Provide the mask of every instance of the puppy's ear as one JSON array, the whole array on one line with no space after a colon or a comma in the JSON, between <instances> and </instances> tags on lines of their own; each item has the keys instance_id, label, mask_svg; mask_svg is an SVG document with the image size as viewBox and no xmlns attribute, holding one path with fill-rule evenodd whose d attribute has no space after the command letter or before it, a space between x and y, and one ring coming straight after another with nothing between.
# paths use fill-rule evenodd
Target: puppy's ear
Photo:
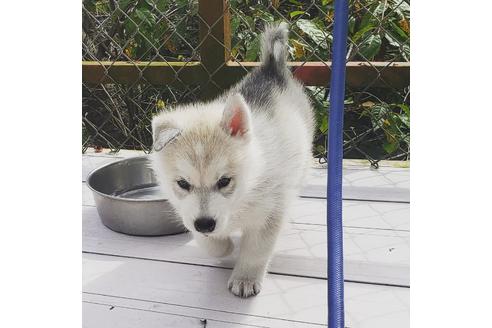
<instances>
[{"instance_id":1,"label":"puppy's ear","mask_svg":"<svg viewBox=\"0 0 492 328\"><path fill-rule=\"evenodd\" d=\"M248 137L250 133L251 129L251 117L249 108L240 94L233 94L227 99L222 118L221 123L222 128L229 134L232 136L243 137Z\"/></svg>"},{"instance_id":2,"label":"puppy's ear","mask_svg":"<svg viewBox=\"0 0 492 328\"><path fill-rule=\"evenodd\" d=\"M181 134L181 130L173 125L171 121L167 120L164 116L157 116L152 120L153 140L153 150L157 152L161 150L168 144Z\"/></svg>"}]
</instances>

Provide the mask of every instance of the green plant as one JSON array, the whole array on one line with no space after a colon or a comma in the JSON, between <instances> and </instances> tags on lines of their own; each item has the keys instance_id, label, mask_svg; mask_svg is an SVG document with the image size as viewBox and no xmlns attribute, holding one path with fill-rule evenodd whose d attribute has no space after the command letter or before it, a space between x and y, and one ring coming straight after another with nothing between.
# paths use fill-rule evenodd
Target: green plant
<instances>
[{"instance_id":1,"label":"green plant","mask_svg":"<svg viewBox=\"0 0 492 328\"><path fill-rule=\"evenodd\" d=\"M121 60L188 60L195 56L194 49L198 41L198 0L119 0L85 0L84 5L86 9L84 22L91 22L95 21L109 25L106 29L106 34L101 37L106 44L103 50L97 55L108 59ZM99 43L94 38L102 35L97 33L97 24L85 24L84 29L87 39L84 43L92 42Z\"/></svg>"},{"instance_id":2,"label":"green plant","mask_svg":"<svg viewBox=\"0 0 492 328\"><path fill-rule=\"evenodd\" d=\"M89 60L155 61L179 61L198 60L199 31L198 0L85 0L83 14L84 47L83 58ZM265 24L285 19L290 22L289 47L290 61L329 61L332 44L333 0L302 1L298 0L231 0L231 60L242 61L259 61L259 36ZM410 134L409 121L410 111L408 89L377 88L368 86L365 90L347 90L346 100L345 141L346 157L396 158L408 159ZM354 61L409 61L410 12L409 0L350 0L348 59ZM108 107L112 107L113 115L118 118L105 138L115 143L119 137L134 147L150 142L149 120L144 111L151 114L166 104L177 103L194 97L183 89L182 94L165 86L158 90L140 81L138 85L129 88L115 85L105 90L98 90L87 96L91 105L99 108L100 114L91 116L93 120L103 120ZM330 105L325 99L325 88L315 87L305 87L312 100L317 124L314 149L317 156L324 157L328 125L327 111ZM84 139L92 134L100 135L89 126L84 129ZM131 127L129 131L124 129L120 121ZM131 138L133 132L138 138Z\"/></svg>"},{"instance_id":3,"label":"green plant","mask_svg":"<svg viewBox=\"0 0 492 328\"><path fill-rule=\"evenodd\" d=\"M354 10L349 20L349 37L353 43L349 47L349 58L353 58L361 60L397 60L410 61L410 55L409 37L410 31L410 10L409 3L402 0L390 0L384 1L369 0L365 1L353 1Z\"/></svg>"},{"instance_id":4,"label":"green plant","mask_svg":"<svg viewBox=\"0 0 492 328\"><path fill-rule=\"evenodd\" d=\"M410 107L405 104L388 104L383 102L377 104L369 102L364 104L366 108L363 110L362 115L370 118L374 132L378 132L380 129L384 134L385 138L382 143L382 147L387 154L392 154L402 147L408 147L410 143Z\"/></svg>"},{"instance_id":5,"label":"green plant","mask_svg":"<svg viewBox=\"0 0 492 328\"><path fill-rule=\"evenodd\" d=\"M231 20L231 27L233 39L232 57L239 61L253 61L258 60L258 36L264 23L287 19L291 21L291 31L289 39L291 60L301 61L308 60L328 60L332 41L330 33L333 21L333 0L325 0L312 2L292 0L279 2L240 0L235 0L230 2L234 14ZM409 36L410 11L408 3L402 0L353 0L350 4L352 9L349 21L349 38L351 42L348 47L348 57L354 60L386 60L409 61L410 57Z\"/></svg>"}]
</instances>

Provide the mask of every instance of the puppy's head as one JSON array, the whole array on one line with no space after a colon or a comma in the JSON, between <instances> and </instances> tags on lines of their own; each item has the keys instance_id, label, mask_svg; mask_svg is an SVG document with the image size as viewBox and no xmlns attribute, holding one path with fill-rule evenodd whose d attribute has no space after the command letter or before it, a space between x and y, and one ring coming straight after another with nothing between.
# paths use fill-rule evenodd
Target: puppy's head
<instances>
[{"instance_id":1,"label":"puppy's head","mask_svg":"<svg viewBox=\"0 0 492 328\"><path fill-rule=\"evenodd\" d=\"M153 167L159 181L169 200L183 221L188 230L209 235L220 235L229 231L231 227L230 217L242 196L248 189L248 184L252 150L251 143L252 137L250 111L243 98L238 94L231 96L222 103L184 107L170 112L163 112L152 121L154 142Z\"/></svg>"}]
</instances>

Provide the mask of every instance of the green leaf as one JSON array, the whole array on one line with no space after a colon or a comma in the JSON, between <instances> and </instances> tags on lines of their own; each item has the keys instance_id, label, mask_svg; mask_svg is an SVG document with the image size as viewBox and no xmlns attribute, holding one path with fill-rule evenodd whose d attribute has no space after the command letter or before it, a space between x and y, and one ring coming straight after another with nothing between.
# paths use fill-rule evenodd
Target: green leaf
<instances>
[{"instance_id":1,"label":"green leaf","mask_svg":"<svg viewBox=\"0 0 492 328\"><path fill-rule=\"evenodd\" d=\"M145 0L145 1L151 9L152 8L153 8L156 4L154 0Z\"/></svg>"},{"instance_id":2,"label":"green leaf","mask_svg":"<svg viewBox=\"0 0 492 328\"><path fill-rule=\"evenodd\" d=\"M369 116L374 129L376 130L383 127L385 119L387 118L389 111L390 113L390 107L385 104L377 104L364 111L364 115L365 115Z\"/></svg>"},{"instance_id":3,"label":"green leaf","mask_svg":"<svg viewBox=\"0 0 492 328\"><path fill-rule=\"evenodd\" d=\"M302 3L296 0L289 0L290 3L300 6L302 6Z\"/></svg>"},{"instance_id":4,"label":"green leaf","mask_svg":"<svg viewBox=\"0 0 492 328\"><path fill-rule=\"evenodd\" d=\"M154 25L156 21L154 16L150 11L149 9L145 8L139 9L141 8L137 8L135 11L136 16L143 22L147 24L150 27Z\"/></svg>"},{"instance_id":5,"label":"green leaf","mask_svg":"<svg viewBox=\"0 0 492 328\"><path fill-rule=\"evenodd\" d=\"M381 16L386 9L386 7L385 2L380 2L374 9L370 6L366 13L363 17L361 21L360 27L361 29L366 27L367 25L371 25L375 26L380 25Z\"/></svg>"},{"instance_id":6,"label":"green leaf","mask_svg":"<svg viewBox=\"0 0 492 328\"><path fill-rule=\"evenodd\" d=\"M354 33L356 20L355 17L351 16L348 21L348 29L350 34L353 34Z\"/></svg>"},{"instance_id":7,"label":"green leaf","mask_svg":"<svg viewBox=\"0 0 492 328\"><path fill-rule=\"evenodd\" d=\"M399 115L399 117L402 123L408 128L410 128L410 109L408 105L404 104L397 104L396 106L402 109L403 113Z\"/></svg>"},{"instance_id":8,"label":"green leaf","mask_svg":"<svg viewBox=\"0 0 492 328\"><path fill-rule=\"evenodd\" d=\"M256 61L256 60L258 57L260 45L259 39L258 37L254 39L248 44L246 54L244 60L247 61Z\"/></svg>"},{"instance_id":9,"label":"green leaf","mask_svg":"<svg viewBox=\"0 0 492 328\"><path fill-rule=\"evenodd\" d=\"M99 14L107 14L111 13L111 9L108 1L102 1L98 0L100 1L95 1L95 12Z\"/></svg>"},{"instance_id":10,"label":"green leaf","mask_svg":"<svg viewBox=\"0 0 492 328\"><path fill-rule=\"evenodd\" d=\"M384 12L385 12L387 5L386 1L381 1L376 7L373 12L373 16L376 18L380 19Z\"/></svg>"},{"instance_id":11,"label":"green leaf","mask_svg":"<svg viewBox=\"0 0 492 328\"><path fill-rule=\"evenodd\" d=\"M125 31L127 36L129 35L133 35L136 31L137 30L137 26L133 19L127 18L124 23Z\"/></svg>"},{"instance_id":12,"label":"green leaf","mask_svg":"<svg viewBox=\"0 0 492 328\"><path fill-rule=\"evenodd\" d=\"M297 16L302 15L306 13L305 11L292 11L294 12L290 12L290 14L289 14L291 18L293 18Z\"/></svg>"},{"instance_id":13,"label":"green leaf","mask_svg":"<svg viewBox=\"0 0 492 328\"><path fill-rule=\"evenodd\" d=\"M394 57L403 57L404 60L409 61L410 59L410 48L408 44L404 41L398 41L398 39L393 37L392 32L388 31L384 34L385 39L387 40L390 45L396 49L396 51L390 50L392 49L388 49L387 48L386 55L391 55Z\"/></svg>"},{"instance_id":14,"label":"green leaf","mask_svg":"<svg viewBox=\"0 0 492 328\"><path fill-rule=\"evenodd\" d=\"M253 17L249 16L247 16L245 17L248 29L249 29L253 32L255 29L255 23Z\"/></svg>"},{"instance_id":15,"label":"green leaf","mask_svg":"<svg viewBox=\"0 0 492 328\"><path fill-rule=\"evenodd\" d=\"M404 116L399 116L401 122L408 128L410 128L410 122L408 117Z\"/></svg>"},{"instance_id":16,"label":"green leaf","mask_svg":"<svg viewBox=\"0 0 492 328\"><path fill-rule=\"evenodd\" d=\"M135 3L137 1L133 0L119 0L121 1L117 1L117 5L122 11L126 11L131 3Z\"/></svg>"},{"instance_id":17,"label":"green leaf","mask_svg":"<svg viewBox=\"0 0 492 328\"><path fill-rule=\"evenodd\" d=\"M404 44L401 48L403 52L401 54L407 62L408 61L410 60L410 46L408 44Z\"/></svg>"},{"instance_id":18,"label":"green leaf","mask_svg":"<svg viewBox=\"0 0 492 328\"><path fill-rule=\"evenodd\" d=\"M319 46L325 49L328 49L328 44L327 42L328 36L326 33L319 29L317 25L313 22L309 20L305 19L299 19L296 23L297 26L312 39L315 43L321 45Z\"/></svg>"},{"instance_id":19,"label":"green leaf","mask_svg":"<svg viewBox=\"0 0 492 328\"><path fill-rule=\"evenodd\" d=\"M190 1L188 0L175 0L175 1L178 5L179 7L183 7L188 5Z\"/></svg>"},{"instance_id":20,"label":"green leaf","mask_svg":"<svg viewBox=\"0 0 492 328\"><path fill-rule=\"evenodd\" d=\"M384 35L386 40L388 41L390 45L395 47L398 48L399 48L401 43L396 40L391 34L392 33L386 32Z\"/></svg>"},{"instance_id":21,"label":"green leaf","mask_svg":"<svg viewBox=\"0 0 492 328\"><path fill-rule=\"evenodd\" d=\"M241 22L239 17L237 16L233 16L231 19L231 34L234 35L235 35L238 28Z\"/></svg>"},{"instance_id":22,"label":"green leaf","mask_svg":"<svg viewBox=\"0 0 492 328\"><path fill-rule=\"evenodd\" d=\"M367 59L370 60L374 59L375 56L379 53L381 46L382 41L380 36L381 35L377 34L376 35L372 35L370 36L359 45L359 53Z\"/></svg>"},{"instance_id":23,"label":"green leaf","mask_svg":"<svg viewBox=\"0 0 492 328\"><path fill-rule=\"evenodd\" d=\"M267 22L272 23L274 22L274 18L273 15L268 12L263 10L257 9L258 16L263 20Z\"/></svg>"},{"instance_id":24,"label":"green leaf","mask_svg":"<svg viewBox=\"0 0 492 328\"><path fill-rule=\"evenodd\" d=\"M392 33L394 31L399 36L401 41L405 41L408 40L408 36L407 33L396 24L392 21L391 20L390 25Z\"/></svg>"},{"instance_id":25,"label":"green leaf","mask_svg":"<svg viewBox=\"0 0 492 328\"><path fill-rule=\"evenodd\" d=\"M328 128L328 121L327 116L323 116L321 120L319 129L322 134L323 132L323 134L327 132Z\"/></svg>"},{"instance_id":26,"label":"green leaf","mask_svg":"<svg viewBox=\"0 0 492 328\"><path fill-rule=\"evenodd\" d=\"M95 11L95 0L85 0L84 2L83 0L83 5L88 11L93 12Z\"/></svg>"},{"instance_id":27,"label":"green leaf","mask_svg":"<svg viewBox=\"0 0 492 328\"><path fill-rule=\"evenodd\" d=\"M153 8L154 6L156 7L158 11L163 12L169 7L169 0L146 0L147 4L149 4L149 6Z\"/></svg>"},{"instance_id":28,"label":"green leaf","mask_svg":"<svg viewBox=\"0 0 492 328\"><path fill-rule=\"evenodd\" d=\"M400 19L404 18L408 19L410 16L410 8L409 4L403 1L392 1L391 6L394 11Z\"/></svg>"},{"instance_id":29,"label":"green leaf","mask_svg":"<svg viewBox=\"0 0 492 328\"><path fill-rule=\"evenodd\" d=\"M361 37L365 35L370 31L376 28L372 25L367 25L362 29L358 31L352 36L352 40L353 42L357 42Z\"/></svg>"},{"instance_id":30,"label":"green leaf","mask_svg":"<svg viewBox=\"0 0 492 328\"><path fill-rule=\"evenodd\" d=\"M389 142L385 141L383 144L383 148L386 152L386 153L390 154L395 152L399 148L400 144L399 142Z\"/></svg>"},{"instance_id":31,"label":"green leaf","mask_svg":"<svg viewBox=\"0 0 492 328\"><path fill-rule=\"evenodd\" d=\"M397 106L403 110L407 117L411 116L410 115L410 107L408 105L404 104L398 104Z\"/></svg>"}]
</instances>

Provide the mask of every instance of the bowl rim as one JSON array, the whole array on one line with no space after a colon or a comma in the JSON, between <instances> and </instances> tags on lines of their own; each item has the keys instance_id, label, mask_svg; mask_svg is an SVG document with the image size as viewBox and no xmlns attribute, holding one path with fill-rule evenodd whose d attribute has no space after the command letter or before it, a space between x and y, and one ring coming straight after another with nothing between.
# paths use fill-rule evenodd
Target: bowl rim
<instances>
[{"instance_id":1,"label":"bowl rim","mask_svg":"<svg viewBox=\"0 0 492 328\"><path fill-rule=\"evenodd\" d=\"M141 159L150 160L150 156L146 155L141 156L134 156L125 158L102 165L90 171L85 180L86 184L92 192L98 194L99 196L107 198L118 201L127 202L127 201L140 203L158 202L169 202L168 198L145 199L123 198L104 193L97 190L91 185L90 181L93 175L97 172L107 167L123 162L131 160Z\"/></svg>"}]
</instances>

